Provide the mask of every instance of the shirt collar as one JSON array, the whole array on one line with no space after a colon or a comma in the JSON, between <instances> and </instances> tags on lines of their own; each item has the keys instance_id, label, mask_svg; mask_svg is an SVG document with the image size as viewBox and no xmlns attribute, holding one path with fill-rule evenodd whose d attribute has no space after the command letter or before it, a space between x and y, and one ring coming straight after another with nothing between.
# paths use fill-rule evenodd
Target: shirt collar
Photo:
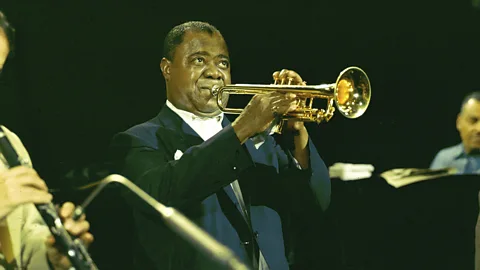
<instances>
[{"instance_id":1,"label":"shirt collar","mask_svg":"<svg viewBox=\"0 0 480 270\"><path fill-rule=\"evenodd\" d=\"M465 149L463 145L463 143L459 143L456 147L456 152L454 156L454 159L458 159L466 157L467 155L465 151Z\"/></svg>"},{"instance_id":2,"label":"shirt collar","mask_svg":"<svg viewBox=\"0 0 480 270\"><path fill-rule=\"evenodd\" d=\"M210 117L204 117L198 116L190 112L176 108L168 99L166 102L166 106L170 108L173 112L180 116L184 121L188 123L192 122L201 121L210 121L215 120L215 122L221 123L223 119L224 115L224 113L222 112L216 116Z\"/></svg>"}]
</instances>

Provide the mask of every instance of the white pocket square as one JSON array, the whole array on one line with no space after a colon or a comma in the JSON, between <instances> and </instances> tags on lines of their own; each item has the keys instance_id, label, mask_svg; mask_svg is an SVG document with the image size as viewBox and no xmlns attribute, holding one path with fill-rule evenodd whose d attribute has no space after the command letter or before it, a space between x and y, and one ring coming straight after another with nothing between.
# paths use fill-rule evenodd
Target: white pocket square
<instances>
[{"instance_id":1,"label":"white pocket square","mask_svg":"<svg viewBox=\"0 0 480 270\"><path fill-rule=\"evenodd\" d=\"M179 150L177 150L174 155L174 159L177 160L179 160L183 154L183 152Z\"/></svg>"}]
</instances>

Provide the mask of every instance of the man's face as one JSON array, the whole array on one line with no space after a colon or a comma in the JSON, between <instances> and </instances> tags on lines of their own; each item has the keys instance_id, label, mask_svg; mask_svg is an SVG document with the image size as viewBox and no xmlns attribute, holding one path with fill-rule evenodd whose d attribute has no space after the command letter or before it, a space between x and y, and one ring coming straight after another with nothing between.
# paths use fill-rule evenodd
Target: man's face
<instances>
[{"instance_id":1,"label":"man's face","mask_svg":"<svg viewBox=\"0 0 480 270\"><path fill-rule=\"evenodd\" d=\"M466 152L469 153L473 150L480 150L480 102L474 99L470 99L464 106L462 112L458 115L457 120L457 129L459 132Z\"/></svg>"},{"instance_id":2,"label":"man's face","mask_svg":"<svg viewBox=\"0 0 480 270\"><path fill-rule=\"evenodd\" d=\"M201 32L187 32L184 36L183 42L175 49L173 61L162 59L161 68L167 84L167 96L170 102L180 109L185 110L200 116L213 116L218 115L220 111L216 102L216 97L213 97L210 91L213 85L223 85L231 83L230 72L230 64L228 52L226 44L222 36L217 33L212 34Z\"/></svg>"},{"instance_id":3,"label":"man's face","mask_svg":"<svg viewBox=\"0 0 480 270\"><path fill-rule=\"evenodd\" d=\"M0 71L2 70L6 60L9 53L9 47L8 40L3 30L0 29Z\"/></svg>"}]
</instances>

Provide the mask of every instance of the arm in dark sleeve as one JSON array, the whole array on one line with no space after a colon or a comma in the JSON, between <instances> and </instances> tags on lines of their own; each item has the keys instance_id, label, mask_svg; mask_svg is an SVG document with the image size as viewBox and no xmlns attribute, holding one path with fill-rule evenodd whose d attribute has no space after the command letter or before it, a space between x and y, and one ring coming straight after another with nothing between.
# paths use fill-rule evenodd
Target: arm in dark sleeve
<instances>
[{"instance_id":1,"label":"arm in dark sleeve","mask_svg":"<svg viewBox=\"0 0 480 270\"><path fill-rule=\"evenodd\" d=\"M309 152L309 168L304 170L298 167L291 151L287 145L276 145L276 151L279 162L283 193L290 201L289 207L291 210L298 209L304 209L308 205L325 211L328 207L330 203L331 191L331 185L328 170L311 139L309 138L308 146Z\"/></svg>"},{"instance_id":2,"label":"arm in dark sleeve","mask_svg":"<svg viewBox=\"0 0 480 270\"><path fill-rule=\"evenodd\" d=\"M198 145L192 146L185 151L180 159L176 160L168 156L164 148L154 149L143 144L140 138L123 133L116 136L113 141L113 151L121 165L116 169L119 173L132 180L141 188L157 200L171 206L181 208L190 203L199 202L234 180L236 173L246 168L252 164L251 160L242 149L241 145L232 127L228 126L208 140Z\"/></svg>"},{"instance_id":3,"label":"arm in dark sleeve","mask_svg":"<svg viewBox=\"0 0 480 270\"><path fill-rule=\"evenodd\" d=\"M290 150L285 144L277 144L273 137L269 137L265 143L258 151L268 151L267 157L271 155L277 159L278 165L278 172L273 167L262 164L256 164L255 168L247 172L241 179L253 179L250 181L242 182L244 185L249 184L252 197L253 203L267 206L284 213L294 211L301 215L307 212L320 212L325 211L328 207L330 202L331 184L327 168L317 151L312 141L308 142L309 152L309 168L304 170L298 167Z\"/></svg>"},{"instance_id":4,"label":"arm in dark sleeve","mask_svg":"<svg viewBox=\"0 0 480 270\"><path fill-rule=\"evenodd\" d=\"M309 167L305 170L298 168L292 153L291 148L284 144L276 146L279 164L282 169L280 173L281 177L282 185L283 202L282 207L282 224L285 232L285 246L292 269L318 269L329 268L330 261L329 257L331 246L329 241L330 230L328 221L331 213L328 210L331 194L331 185L327 167L321 158L316 148L309 137L308 145L309 153Z\"/></svg>"}]
</instances>

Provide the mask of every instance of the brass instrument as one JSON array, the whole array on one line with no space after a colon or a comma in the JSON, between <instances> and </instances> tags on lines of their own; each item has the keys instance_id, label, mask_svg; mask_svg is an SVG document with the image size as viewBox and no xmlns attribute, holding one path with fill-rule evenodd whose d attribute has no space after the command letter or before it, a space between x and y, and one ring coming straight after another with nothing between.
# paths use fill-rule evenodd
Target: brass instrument
<instances>
[{"instance_id":1,"label":"brass instrument","mask_svg":"<svg viewBox=\"0 0 480 270\"><path fill-rule=\"evenodd\" d=\"M328 122L332 117L335 110L333 103L335 102L336 106L342 115L350 119L357 118L363 115L369 105L371 96L371 87L369 79L365 72L361 69L357 67L348 67L339 74L335 83L315 85L283 85L273 84L269 85L255 84L233 84L222 86L215 85L211 90L212 95L217 98L217 104L222 112L233 114L241 114L244 109L230 108L223 107L225 94L250 94L254 95L271 93L272 91L295 94L297 98L297 109L282 116L274 132L281 133L284 120L293 119L300 121L321 123L322 121ZM313 108L313 102L315 98L323 99L327 99L327 109Z\"/></svg>"}]
</instances>

